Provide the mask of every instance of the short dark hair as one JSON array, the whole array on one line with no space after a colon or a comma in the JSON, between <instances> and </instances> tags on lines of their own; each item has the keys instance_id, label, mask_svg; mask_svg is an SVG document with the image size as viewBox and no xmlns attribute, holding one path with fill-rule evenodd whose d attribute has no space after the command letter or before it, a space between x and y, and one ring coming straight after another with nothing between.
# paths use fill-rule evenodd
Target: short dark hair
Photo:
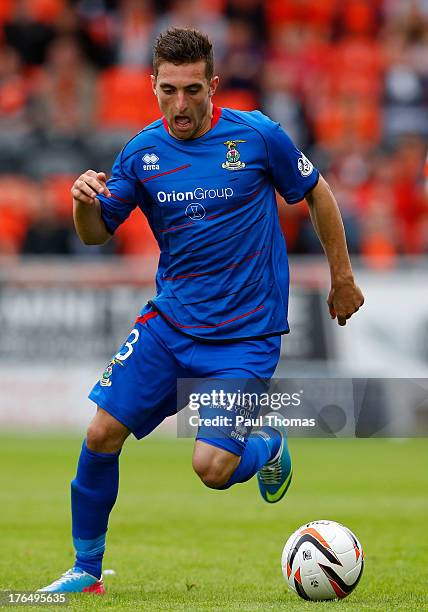
<instances>
[{"instance_id":1,"label":"short dark hair","mask_svg":"<svg viewBox=\"0 0 428 612\"><path fill-rule=\"evenodd\" d=\"M169 62L177 65L197 62L203 60L206 64L206 76L208 81L212 79L214 71L213 46L207 35L195 29L189 28L181 28L171 27L159 35L155 43L153 51L153 65L154 75L157 76L159 65L163 62Z\"/></svg>"}]
</instances>

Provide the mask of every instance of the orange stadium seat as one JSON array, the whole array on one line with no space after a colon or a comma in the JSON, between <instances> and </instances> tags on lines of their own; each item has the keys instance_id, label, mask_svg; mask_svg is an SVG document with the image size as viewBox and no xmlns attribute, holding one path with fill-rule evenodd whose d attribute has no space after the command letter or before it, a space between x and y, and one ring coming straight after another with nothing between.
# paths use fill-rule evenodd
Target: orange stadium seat
<instances>
[{"instance_id":1,"label":"orange stadium seat","mask_svg":"<svg viewBox=\"0 0 428 612\"><path fill-rule=\"evenodd\" d=\"M46 199L50 204L58 217L64 219L70 219L72 216L72 199L70 190L77 177L74 175L62 174L47 176L43 181L41 186Z\"/></svg>"},{"instance_id":2,"label":"orange stadium seat","mask_svg":"<svg viewBox=\"0 0 428 612\"><path fill-rule=\"evenodd\" d=\"M115 234L118 240L118 250L121 255L159 255L159 248L148 223L144 215L139 209L135 209L130 216L118 229Z\"/></svg>"},{"instance_id":3,"label":"orange stadium seat","mask_svg":"<svg viewBox=\"0 0 428 612\"><path fill-rule=\"evenodd\" d=\"M375 13L378 7L379 2L376 0L347 0L347 2L341 3L340 9L339 9L342 14L342 21L343 25L348 32L363 34L373 34L376 27L376 18Z\"/></svg>"},{"instance_id":4,"label":"orange stadium seat","mask_svg":"<svg viewBox=\"0 0 428 612\"><path fill-rule=\"evenodd\" d=\"M367 96L379 96L382 89L382 77L384 62L384 56L382 48L376 41L360 37L349 36L338 44L332 46L328 64L328 70L325 76L328 80L330 96L344 93Z\"/></svg>"},{"instance_id":5,"label":"orange stadium seat","mask_svg":"<svg viewBox=\"0 0 428 612\"><path fill-rule=\"evenodd\" d=\"M395 262L397 254L395 246L389 238L379 233L375 233L363 239L361 246L361 253L364 259L365 263L368 267L380 270L392 268Z\"/></svg>"},{"instance_id":6,"label":"orange stadium seat","mask_svg":"<svg viewBox=\"0 0 428 612\"><path fill-rule=\"evenodd\" d=\"M324 145L339 146L353 141L376 144L380 139L381 125L380 110L375 104L354 98L346 98L336 101L332 98L325 98L314 111L312 115L316 138Z\"/></svg>"},{"instance_id":7,"label":"orange stadium seat","mask_svg":"<svg viewBox=\"0 0 428 612\"><path fill-rule=\"evenodd\" d=\"M258 108L257 98L254 94L246 90L240 90L230 89L228 90L219 90L215 95L214 101L217 106L243 110L244 111L250 111Z\"/></svg>"},{"instance_id":8,"label":"orange stadium seat","mask_svg":"<svg viewBox=\"0 0 428 612\"><path fill-rule=\"evenodd\" d=\"M52 23L58 18L63 11L66 5L65 0L26 0L25 7L32 20L47 23Z\"/></svg>"},{"instance_id":9,"label":"orange stadium seat","mask_svg":"<svg viewBox=\"0 0 428 612\"><path fill-rule=\"evenodd\" d=\"M14 254L18 252L25 234L31 212L32 202L32 198L34 195L34 186L31 181L22 177L14 175L4 175L0 177L0 253Z\"/></svg>"},{"instance_id":10,"label":"orange stadium seat","mask_svg":"<svg viewBox=\"0 0 428 612\"><path fill-rule=\"evenodd\" d=\"M290 0L286 2L283 0L270 0L266 5L267 18L270 25L273 26L283 23L298 22L316 24L320 26L328 27L331 23L333 19L336 7L336 0L324 0L321 2L318 0Z\"/></svg>"},{"instance_id":11,"label":"orange stadium seat","mask_svg":"<svg viewBox=\"0 0 428 612\"><path fill-rule=\"evenodd\" d=\"M126 67L113 67L103 72L99 77L97 85L97 121L100 129L110 129L114 128L138 130L159 118L161 114L155 97L151 90L150 83L150 72L145 70Z\"/></svg>"},{"instance_id":12,"label":"orange stadium seat","mask_svg":"<svg viewBox=\"0 0 428 612\"><path fill-rule=\"evenodd\" d=\"M12 15L13 9L15 5L15 0L1 0L0 5L0 27L2 26L4 22L8 21ZM0 36L1 38L1 33Z\"/></svg>"}]
</instances>

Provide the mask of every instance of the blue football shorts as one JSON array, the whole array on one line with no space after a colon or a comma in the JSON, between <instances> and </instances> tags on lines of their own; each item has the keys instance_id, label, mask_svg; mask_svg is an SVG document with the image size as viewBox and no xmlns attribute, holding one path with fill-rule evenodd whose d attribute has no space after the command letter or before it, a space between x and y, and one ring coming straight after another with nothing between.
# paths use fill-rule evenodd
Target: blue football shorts
<instances>
[{"instance_id":1,"label":"blue football shorts","mask_svg":"<svg viewBox=\"0 0 428 612\"><path fill-rule=\"evenodd\" d=\"M177 393L177 379L253 379L267 381L272 377L279 359L281 340L280 336L226 343L203 343L186 336L175 330L155 311L148 304L138 318L130 334L89 394L89 398L124 425L139 439L148 435L167 417L175 414L186 406L179 404ZM239 455L243 453L250 428L236 439L232 437L233 427L222 426L210 443ZM207 441L213 437L201 426L196 437Z\"/></svg>"}]
</instances>

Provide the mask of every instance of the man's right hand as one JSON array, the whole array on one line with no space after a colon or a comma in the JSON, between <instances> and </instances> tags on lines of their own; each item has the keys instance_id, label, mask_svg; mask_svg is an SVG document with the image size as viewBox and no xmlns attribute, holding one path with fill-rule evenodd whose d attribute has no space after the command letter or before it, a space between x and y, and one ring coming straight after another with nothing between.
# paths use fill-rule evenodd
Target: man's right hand
<instances>
[{"instance_id":1,"label":"man's right hand","mask_svg":"<svg viewBox=\"0 0 428 612\"><path fill-rule=\"evenodd\" d=\"M97 195L102 194L109 198L112 195L106 185L106 174L103 172L96 172L93 170L87 170L86 172L79 176L72 186L71 191L74 200L87 204L93 204Z\"/></svg>"}]
</instances>

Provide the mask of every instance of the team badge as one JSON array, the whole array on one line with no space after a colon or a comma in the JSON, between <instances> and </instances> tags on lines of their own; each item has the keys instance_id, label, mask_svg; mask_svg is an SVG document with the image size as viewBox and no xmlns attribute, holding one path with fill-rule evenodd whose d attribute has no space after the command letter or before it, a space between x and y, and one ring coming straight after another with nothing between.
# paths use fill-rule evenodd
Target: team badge
<instances>
[{"instance_id":1,"label":"team badge","mask_svg":"<svg viewBox=\"0 0 428 612\"><path fill-rule=\"evenodd\" d=\"M312 163L309 160L303 153L298 159L298 167L300 174L304 177L308 176L312 173L314 168Z\"/></svg>"},{"instance_id":2,"label":"team badge","mask_svg":"<svg viewBox=\"0 0 428 612\"><path fill-rule=\"evenodd\" d=\"M109 387L112 385L112 381L110 379L112 375L113 371L113 366L116 364L120 364L121 366L124 365L115 359L114 358L108 366L107 366L102 375L100 379L100 385L102 386Z\"/></svg>"},{"instance_id":3,"label":"team badge","mask_svg":"<svg viewBox=\"0 0 428 612\"><path fill-rule=\"evenodd\" d=\"M112 385L110 378L112 374L113 370L112 364L111 364L106 367L106 368L103 373L101 378L100 381L101 386L106 386L108 387Z\"/></svg>"},{"instance_id":4,"label":"team badge","mask_svg":"<svg viewBox=\"0 0 428 612\"><path fill-rule=\"evenodd\" d=\"M222 163L222 168L229 170L237 170L245 168L246 164L240 161L240 154L237 148L237 143L242 143L247 141L244 140L230 140L222 143L228 147L226 155L226 162Z\"/></svg>"}]
</instances>

